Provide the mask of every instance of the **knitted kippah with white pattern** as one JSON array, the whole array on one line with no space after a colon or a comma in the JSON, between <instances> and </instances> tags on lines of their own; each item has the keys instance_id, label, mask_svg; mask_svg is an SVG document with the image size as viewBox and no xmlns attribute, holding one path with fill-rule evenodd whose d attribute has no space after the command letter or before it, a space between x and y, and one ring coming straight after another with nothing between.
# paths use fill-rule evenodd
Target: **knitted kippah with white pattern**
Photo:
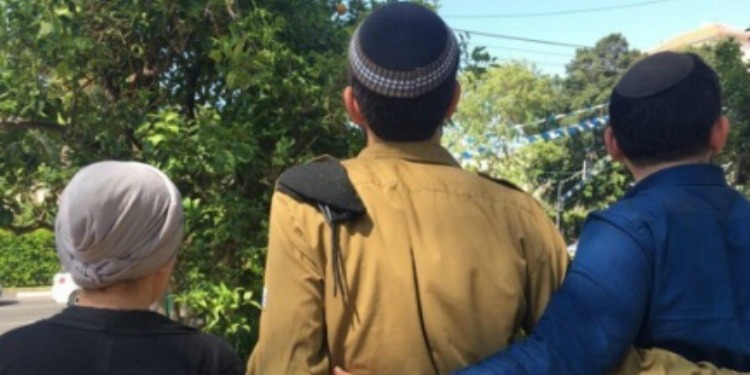
<instances>
[{"instance_id":1,"label":"knitted kippah with white pattern","mask_svg":"<svg viewBox=\"0 0 750 375\"><path fill-rule=\"evenodd\" d=\"M348 52L349 69L359 82L371 91L383 96L395 98L415 98L430 92L455 75L459 59L459 46L454 34L434 12L422 6L411 3L392 3L376 9L360 26L353 35Z\"/></svg>"}]
</instances>

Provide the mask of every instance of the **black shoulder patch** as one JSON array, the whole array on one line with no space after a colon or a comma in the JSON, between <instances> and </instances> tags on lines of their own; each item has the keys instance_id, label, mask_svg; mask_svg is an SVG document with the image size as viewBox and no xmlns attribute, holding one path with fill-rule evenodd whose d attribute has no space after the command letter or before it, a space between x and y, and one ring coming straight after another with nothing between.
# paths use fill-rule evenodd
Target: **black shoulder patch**
<instances>
[{"instance_id":1,"label":"black shoulder patch","mask_svg":"<svg viewBox=\"0 0 750 375\"><path fill-rule=\"evenodd\" d=\"M366 210L357 193L350 181L345 169L337 159L325 155L308 163L292 167L281 174L277 184L277 190L294 198L306 201L319 207L327 207L331 212L326 214L331 221L338 222L350 220L364 214Z\"/></svg>"},{"instance_id":2,"label":"black shoulder patch","mask_svg":"<svg viewBox=\"0 0 750 375\"><path fill-rule=\"evenodd\" d=\"M495 178L487 174L483 173L478 173L478 175L484 178L492 181L499 184L518 191L526 193L522 190L522 189L513 183L507 180L503 179Z\"/></svg>"}]
</instances>

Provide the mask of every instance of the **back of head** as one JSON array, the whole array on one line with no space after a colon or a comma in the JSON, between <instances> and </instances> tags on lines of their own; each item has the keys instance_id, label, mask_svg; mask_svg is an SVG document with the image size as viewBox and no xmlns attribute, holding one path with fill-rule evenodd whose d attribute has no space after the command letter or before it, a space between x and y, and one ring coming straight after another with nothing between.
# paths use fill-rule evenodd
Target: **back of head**
<instances>
[{"instance_id":1,"label":"back of head","mask_svg":"<svg viewBox=\"0 0 750 375\"><path fill-rule=\"evenodd\" d=\"M638 62L627 71L613 90L609 106L610 123L619 147L625 156L634 164L643 166L675 161L699 155L708 150L712 127L721 116L721 93L716 73L697 55L688 53L662 52L650 56Z\"/></svg>"},{"instance_id":2,"label":"back of head","mask_svg":"<svg viewBox=\"0 0 750 375\"><path fill-rule=\"evenodd\" d=\"M180 195L173 183L158 169L142 163L130 162L105 161L89 165L78 172L66 187L60 199L60 206L55 225L56 246L59 259L78 285L88 289L101 288L123 281L131 280L152 274L173 259L182 240L183 214Z\"/></svg>"},{"instance_id":3,"label":"back of head","mask_svg":"<svg viewBox=\"0 0 750 375\"><path fill-rule=\"evenodd\" d=\"M353 36L349 49L349 79L356 99L369 127L379 138L390 141L422 141L430 138L443 123L453 97L459 60L459 47L454 34L434 12L422 6L410 3L391 3L376 9L359 27Z\"/></svg>"}]
</instances>

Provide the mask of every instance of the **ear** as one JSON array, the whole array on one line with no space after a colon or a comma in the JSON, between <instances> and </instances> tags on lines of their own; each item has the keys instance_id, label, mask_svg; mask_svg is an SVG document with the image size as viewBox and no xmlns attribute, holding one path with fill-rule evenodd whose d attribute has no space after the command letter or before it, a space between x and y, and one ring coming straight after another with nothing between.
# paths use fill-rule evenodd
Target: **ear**
<instances>
[{"instance_id":1,"label":"ear","mask_svg":"<svg viewBox=\"0 0 750 375\"><path fill-rule=\"evenodd\" d=\"M604 140L605 146L609 155L611 156L613 160L620 161L624 161L625 157L623 153L618 144L611 126L607 126L604 132Z\"/></svg>"},{"instance_id":2,"label":"ear","mask_svg":"<svg viewBox=\"0 0 750 375\"><path fill-rule=\"evenodd\" d=\"M728 138L730 130L730 124L728 118L725 116L721 116L712 127L711 132L709 143L709 147L713 156L720 153L724 147Z\"/></svg>"},{"instance_id":3,"label":"ear","mask_svg":"<svg viewBox=\"0 0 750 375\"><path fill-rule=\"evenodd\" d=\"M352 122L356 124L361 127L366 126L366 120L360 109L359 105L356 99L353 94L352 86L347 86L343 92L343 101L346 109Z\"/></svg>"},{"instance_id":4,"label":"ear","mask_svg":"<svg viewBox=\"0 0 750 375\"><path fill-rule=\"evenodd\" d=\"M456 81L453 96L449 107L446 113L445 118L446 119L450 119L455 112L460 99L461 93L461 86L459 81Z\"/></svg>"}]
</instances>

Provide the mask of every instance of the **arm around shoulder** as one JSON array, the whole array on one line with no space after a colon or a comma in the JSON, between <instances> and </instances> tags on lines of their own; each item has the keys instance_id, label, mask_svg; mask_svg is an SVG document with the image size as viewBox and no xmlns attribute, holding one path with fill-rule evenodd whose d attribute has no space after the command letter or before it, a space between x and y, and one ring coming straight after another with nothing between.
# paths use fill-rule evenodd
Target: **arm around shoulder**
<instances>
[{"instance_id":1,"label":"arm around shoulder","mask_svg":"<svg viewBox=\"0 0 750 375\"><path fill-rule=\"evenodd\" d=\"M601 221L589 221L586 225L579 247L577 256L559 291L554 294L547 309L529 337L475 366L460 373L464 375L493 374L545 374L596 375L604 373L617 366L637 335L647 302L651 280L641 275L648 274L649 265L639 244L619 229Z\"/></svg>"}]
</instances>

